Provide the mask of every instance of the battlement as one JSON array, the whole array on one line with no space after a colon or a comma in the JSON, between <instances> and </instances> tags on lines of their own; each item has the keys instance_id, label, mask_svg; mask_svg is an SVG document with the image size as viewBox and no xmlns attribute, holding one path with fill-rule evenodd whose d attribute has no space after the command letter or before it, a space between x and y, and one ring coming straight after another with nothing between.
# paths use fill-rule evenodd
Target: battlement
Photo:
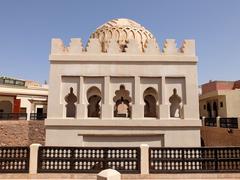
<instances>
[{"instance_id":1,"label":"battlement","mask_svg":"<svg viewBox=\"0 0 240 180\"><path fill-rule=\"evenodd\" d=\"M147 40L143 43L133 39L126 41L120 41L113 39L107 42L101 42L96 38L90 38L86 46L84 47L81 38L72 38L69 46L65 46L61 39L52 39L51 44L51 55L69 55L92 54L97 54L101 53L106 54L119 54L117 55L123 54L146 55L175 55L194 56L196 55L195 48L195 40L184 40L180 48L177 48L177 45L175 39L166 39L164 42L162 51L159 47L155 39L151 39Z\"/></svg>"}]
</instances>

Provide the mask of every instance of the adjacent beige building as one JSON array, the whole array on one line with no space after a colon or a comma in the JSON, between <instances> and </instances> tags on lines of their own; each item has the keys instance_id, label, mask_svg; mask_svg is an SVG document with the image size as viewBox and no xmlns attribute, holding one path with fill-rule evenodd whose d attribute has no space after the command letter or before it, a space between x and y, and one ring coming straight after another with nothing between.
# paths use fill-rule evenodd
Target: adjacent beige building
<instances>
[{"instance_id":1,"label":"adjacent beige building","mask_svg":"<svg viewBox=\"0 0 240 180\"><path fill-rule=\"evenodd\" d=\"M210 82L202 85L202 92L199 97L200 112L200 116L205 117L211 117L213 118L218 116L223 117L240 117L240 81L212 81Z\"/></svg>"},{"instance_id":2,"label":"adjacent beige building","mask_svg":"<svg viewBox=\"0 0 240 180\"><path fill-rule=\"evenodd\" d=\"M50 75L48 105L48 117L45 121L46 133L46 145L55 146L136 146L147 144L151 146L168 146L173 147L200 146L200 132L201 122L199 118L198 88L197 79L197 57L195 53L195 40L184 40L182 47L177 49L175 39L167 39L164 43L163 49L160 49L153 34L141 25L129 19L114 19L100 26L90 37L86 47L83 47L81 40L77 38L71 39L70 45L66 47L60 39L52 39L50 58Z\"/></svg>"},{"instance_id":3,"label":"adjacent beige building","mask_svg":"<svg viewBox=\"0 0 240 180\"><path fill-rule=\"evenodd\" d=\"M48 90L48 86L46 85L42 85L34 81L22 80L14 78L4 77L0 77L0 119L7 119L12 117L8 117L13 115L12 119L30 119L30 115L31 113L35 113L42 114L47 113L47 106Z\"/></svg>"}]
</instances>

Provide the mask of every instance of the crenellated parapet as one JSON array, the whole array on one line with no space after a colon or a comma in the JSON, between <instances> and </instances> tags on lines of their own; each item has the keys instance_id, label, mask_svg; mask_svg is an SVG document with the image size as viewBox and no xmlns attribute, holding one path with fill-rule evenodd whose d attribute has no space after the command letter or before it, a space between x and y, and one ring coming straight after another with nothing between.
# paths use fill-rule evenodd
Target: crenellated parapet
<instances>
[{"instance_id":1,"label":"crenellated parapet","mask_svg":"<svg viewBox=\"0 0 240 180\"><path fill-rule=\"evenodd\" d=\"M60 39L54 39L56 38L52 39L51 44L51 54L62 54L66 52L67 52L67 50L65 46L64 45L63 41Z\"/></svg>"},{"instance_id":2,"label":"crenellated parapet","mask_svg":"<svg viewBox=\"0 0 240 180\"><path fill-rule=\"evenodd\" d=\"M107 52L111 54L115 54L123 52L122 51L119 45L116 40L112 40L114 39L110 40L110 42L108 44L108 48Z\"/></svg>"},{"instance_id":3,"label":"crenellated parapet","mask_svg":"<svg viewBox=\"0 0 240 180\"><path fill-rule=\"evenodd\" d=\"M86 52L91 53L101 53L102 51L102 47L98 39L94 38L90 38L86 46Z\"/></svg>"},{"instance_id":4,"label":"crenellated parapet","mask_svg":"<svg viewBox=\"0 0 240 180\"><path fill-rule=\"evenodd\" d=\"M177 48L175 39L167 39L164 41L163 52L165 54L175 54L173 55L178 54L179 50Z\"/></svg>"},{"instance_id":5,"label":"crenellated parapet","mask_svg":"<svg viewBox=\"0 0 240 180\"><path fill-rule=\"evenodd\" d=\"M181 48L181 52L185 55L190 55L194 56L196 54L195 41L196 40L184 40L184 41Z\"/></svg>"},{"instance_id":6,"label":"crenellated parapet","mask_svg":"<svg viewBox=\"0 0 240 180\"><path fill-rule=\"evenodd\" d=\"M131 54L138 54L142 53L142 49L139 45L137 41L133 39L131 39L131 41L130 39L126 45L126 50L125 48L126 53Z\"/></svg>"},{"instance_id":7,"label":"crenellated parapet","mask_svg":"<svg viewBox=\"0 0 240 180\"><path fill-rule=\"evenodd\" d=\"M70 46L68 48L68 52L71 54L81 54L83 51L83 47L82 40L79 38L72 38L70 44Z\"/></svg>"},{"instance_id":8,"label":"crenellated parapet","mask_svg":"<svg viewBox=\"0 0 240 180\"><path fill-rule=\"evenodd\" d=\"M158 45L155 39L151 39L146 41L146 46L144 50L145 53L148 54L160 54L160 50Z\"/></svg>"},{"instance_id":9,"label":"crenellated parapet","mask_svg":"<svg viewBox=\"0 0 240 180\"><path fill-rule=\"evenodd\" d=\"M156 39L149 39L145 41L142 47L137 40L133 39L126 41L121 41L114 39L108 41L103 43L100 42L98 38L90 38L85 48L80 38L72 38L69 46L64 46L62 39L52 39L51 50L51 55L67 55L90 54L100 54L98 53L107 54L123 54L146 55L179 55L194 56L196 55L195 48L195 40L184 40L180 48L178 48L175 39L166 39L163 44L163 48L161 51Z\"/></svg>"},{"instance_id":10,"label":"crenellated parapet","mask_svg":"<svg viewBox=\"0 0 240 180\"><path fill-rule=\"evenodd\" d=\"M80 38L72 38L70 43L68 47L65 47L63 41L60 39L54 39L56 38L52 39L51 44L51 54L81 54L83 51L83 46L82 42Z\"/></svg>"}]
</instances>

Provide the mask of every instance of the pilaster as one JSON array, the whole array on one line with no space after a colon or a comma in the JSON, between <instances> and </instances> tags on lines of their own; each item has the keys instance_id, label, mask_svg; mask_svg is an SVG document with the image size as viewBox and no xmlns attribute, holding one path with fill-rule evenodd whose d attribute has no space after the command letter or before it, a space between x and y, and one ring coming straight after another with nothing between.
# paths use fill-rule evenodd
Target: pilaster
<instances>
[{"instance_id":1,"label":"pilaster","mask_svg":"<svg viewBox=\"0 0 240 180\"><path fill-rule=\"evenodd\" d=\"M38 158L38 150L41 145L42 144L31 144L30 147L30 158L29 162L30 160L29 165L29 174L37 174Z\"/></svg>"},{"instance_id":2,"label":"pilaster","mask_svg":"<svg viewBox=\"0 0 240 180\"><path fill-rule=\"evenodd\" d=\"M162 94L158 94L161 96L161 101L162 101L160 105L159 106L159 116L157 116L161 119L168 119L169 117L170 112L169 107L169 106L166 101L166 81L164 75L161 79L162 83L161 81L162 88L160 93Z\"/></svg>"},{"instance_id":3,"label":"pilaster","mask_svg":"<svg viewBox=\"0 0 240 180\"><path fill-rule=\"evenodd\" d=\"M82 119L86 118L87 114L87 106L84 100L84 94L85 96L84 89L84 85L83 78L84 77L80 76L80 80L79 84L80 88L78 89L80 89L79 94L79 101L78 99L79 105L78 103L76 108L77 110L77 114L76 112L77 119Z\"/></svg>"},{"instance_id":4,"label":"pilaster","mask_svg":"<svg viewBox=\"0 0 240 180\"><path fill-rule=\"evenodd\" d=\"M142 144L140 145L141 153L141 174L149 174L149 145L147 144Z\"/></svg>"},{"instance_id":5,"label":"pilaster","mask_svg":"<svg viewBox=\"0 0 240 180\"><path fill-rule=\"evenodd\" d=\"M143 98L141 97L140 84L140 77L136 76L134 78L134 102L133 100L134 104L132 106L132 118L135 119L143 118L144 116L144 105L142 104L140 104L140 98Z\"/></svg>"},{"instance_id":6,"label":"pilaster","mask_svg":"<svg viewBox=\"0 0 240 180\"><path fill-rule=\"evenodd\" d=\"M183 98L183 118L186 119L194 119L199 120L199 105L197 83L196 85L197 80L196 78L196 74L189 74L189 75L185 77L185 86L183 89L183 93L184 91L186 95L186 99L184 100Z\"/></svg>"},{"instance_id":7,"label":"pilaster","mask_svg":"<svg viewBox=\"0 0 240 180\"><path fill-rule=\"evenodd\" d=\"M110 78L109 76L105 76L104 79L104 88L103 95L104 99L103 97L102 112L102 119L109 119L113 117L113 106L110 102L110 93L111 95L110 90Z\"/></svg>"}]
</instances>

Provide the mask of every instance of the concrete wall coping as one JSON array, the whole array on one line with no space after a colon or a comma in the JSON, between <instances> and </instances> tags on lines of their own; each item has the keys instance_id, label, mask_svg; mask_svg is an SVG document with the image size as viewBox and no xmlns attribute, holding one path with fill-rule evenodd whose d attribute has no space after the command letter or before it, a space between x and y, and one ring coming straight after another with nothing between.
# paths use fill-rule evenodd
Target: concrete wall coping
<instances>
[{"instance_id":1,"label":"concrete wall coping","mask_svg":"<svg viewBox=\"0 0 240 180\"><path fill-rule=\"evenodd\" d=\"M128 119L120 120L116 119L112 120L90 119L46 119L45 122L45 126L90 126L94 127L105 126L110 126L127 127L131 126L132 127L178 127L199 127L199 129L202 125L202 121L196 119L194 120L173 119L159 120L160 119L154 120L134 120Z\"/></svg>"}]
</instances>

